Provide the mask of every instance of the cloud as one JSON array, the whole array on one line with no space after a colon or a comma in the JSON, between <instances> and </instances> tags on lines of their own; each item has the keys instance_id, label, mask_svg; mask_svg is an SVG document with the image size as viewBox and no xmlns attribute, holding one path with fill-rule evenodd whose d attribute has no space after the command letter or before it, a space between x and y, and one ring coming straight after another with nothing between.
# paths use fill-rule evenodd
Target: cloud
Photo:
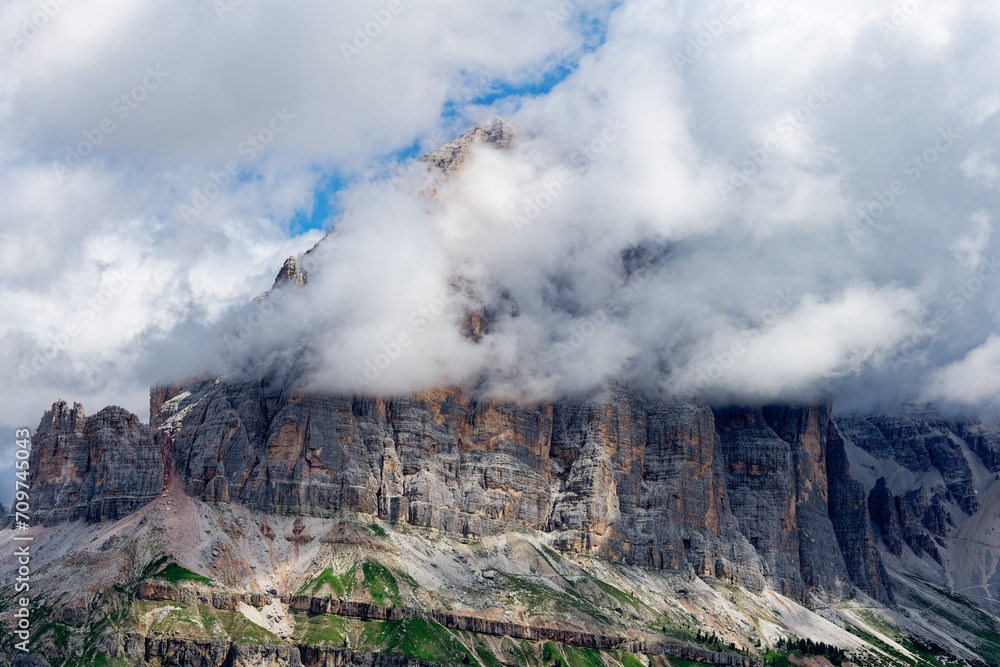
<instances>
[{"instance_id":1,"label":"cloud","mask_svg":"<svg viewBox=\"0 0 1000 667\"><path fill-rule=\"evenodd\" d=\"M981 345L971 350L961 359L934 372L922 396L924 400L946 402L969 405L986 405L996 408L1000 403L1000 337L992 333Z\"/></svg>"},{"instance_id":2,"label":"cloud","mask_svg":"<svg viewBox=\"0 0 1000 667\"><path fill-rule=\"evenodd\" d=\"M787 395L801 394L818 385L820 390L830 385L827 381L862 372L867 366L878 366L906 335L914 331L920 306L917 296L913 291L894 288L877 289L865 285L848 287L832 301L822 302L809 295L796 304L785 296L777 300L776 306L761 315L762 328L731 332L718 332L713 342L716 347L710 356L695 360L680 379L682 383L711 390L724 389L738 396L751 386L764 401Z\"/></svg>"},{"instance_id":3,"label":"cloud","mask_svg":"<svg viewBox=\"0 0 1000 667\"><path fill-rule=\"evenodd\" d=\"M1000 189L1000 170L992 158L993 150L988 148L970 154L959 166L966 177L982 187L988 189Z\"/></svg>"},{"instance_id":4,"label":"cloud","mask_svg":"<svg viewBox=\"0 0 1000 667\"><path fill-rule=\"evenodd\" d=\"M971 224L969 234L959 238L949 246L949 250L960 264L973 270L983 262L983 254L989 246L993 229L992 222L992 216L985 210L979 210L970 215Z\"/></svg>"}]
</instances>

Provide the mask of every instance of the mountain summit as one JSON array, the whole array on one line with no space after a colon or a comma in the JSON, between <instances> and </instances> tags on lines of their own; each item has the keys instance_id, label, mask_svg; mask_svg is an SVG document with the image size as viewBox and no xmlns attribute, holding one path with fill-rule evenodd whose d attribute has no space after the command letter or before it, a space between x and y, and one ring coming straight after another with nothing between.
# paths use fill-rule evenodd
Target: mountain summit
<instances>
[{"instance_id":1,"label":"mountain summit","mask_svg":"<svg viewBox=\"0 0 1000 667\"><path fill-rule=\"evenodd\" d=\"M505 149L509 147L515 135L513 126L503 118L497 116L490 120L482 122L459 137L437 148L420 158L423 161L429 162L449 175L458 170L468 157L471 147L477 144L491 144L497 148Z\"/></svg>"}]
</instances>

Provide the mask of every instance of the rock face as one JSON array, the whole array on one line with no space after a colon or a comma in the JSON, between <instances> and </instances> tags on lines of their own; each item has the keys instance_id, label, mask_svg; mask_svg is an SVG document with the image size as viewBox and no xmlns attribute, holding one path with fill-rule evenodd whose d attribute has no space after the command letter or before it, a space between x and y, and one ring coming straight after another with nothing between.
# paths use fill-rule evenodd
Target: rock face
<instances>
[{"instance_id":1,"label":"rock face","mask_svg":"<svg viewBox=\"0 0 1000 667\"><path fill-rule=\"evenodd\" d=\"M58 401L43 417L33 439L30 461L32 473L32 507L36 520L48 524L69 520L85 519L89 521L114 520L128 515L158 496L162 489L164 477L163 438L157 438L150 427L141 423L135 415L119 407L109 407L88 418L78 402L71 408L63 401Z\"/></svg>"},{"instance_id":2,"label":"rock face","mask_svg":"<svg viewBox=\"0 0 1000 667\"><path fill-rule=\"evenodd\" d=\"M496 116L494 119L481 123L456 139L439 147L420 159L440 169L446 174L451 174L458 170L468 157L472 146L478 144L490 144L498 148L508 148L514 136L514 128L508 121Z\"/></svg>"},{"instance_id":3,"label":"rock face","mask_svg":"<svg viewBox=\"0 0 1000 667\"><path fill-rule=\"evenodd\" d=\"M896 464L885 469L892 475L892 482L884 474L876 479L869 492L870 515L882 546L893 556L901 557L907 548L918 557L926 556L943 565L942 549L948 545L941 540L965 518L976 514L980 510L979 491L975 488L973 466L982 466L985 472L996 473L1000 468L1000 448L996 428L978 421L947 422L924 410L906 410L895 414L847 415L839 420L846 437L855 445L879 461L889 461ZM963 441L969 451L963 450Z\"/></svg>"},{"instance_id":4,"label":"rock face","mask_svg":"<svg viewBox=\"0 0 1000 667\"><path fill-rule=\"evenodd\" d=\"M864 485L851 477L850 465L845 443L835 422L831 420L828 427L827 444L827 471L829 494L828 502L829 514L850 580L876 599L892 603L893 597L887 573L876 549L871 522L869 518L871 500L866 498Z\"/></svg>"},{"instance_id":5,"label":"rock face","mask_svg":"<svg viewBox=\"0 0 1000 667\"><path fill-rule=\"evenodd\" d=\"M933 537L947 537L947 527L954 524L951 516L940 495L930 496L924 486L898 496L892 494L887 487L885 478L881 476L869 495L869 503L872 519L881 532L881 540L890 553L897 556L902 555L904 542L919 558L926 554L941 564L942 558Z\"/></svg>"},{"instance_id":6,"label":"rock face","mask_svg":"<svg viewBox=\"0 0 1000 667\"><path fill-rule=\"evenodd\" d=\"M130 666L154 665L164 667L348 667L432 667L436 664L404 656L354 651L350 649L291 644L277 645L242 643L223 641L202 641L178 638L159 638L128 634L115 635L110 634L103 637L103 642L108 654Z\"/></svg>"},{"instance_id":7,"label":"rock face","mask_svg":"<svg viewBox=\"0 0 1000 667\"><path fill-rule=\"evenodd\" d=\"M939 473L943 485L942 494L949 501L954 501L968 515L974 514L979 507L973 483L971 466L948 423L925 411L906 411L887 415L849 415L839 420L842 429L852 442L878 459L891 459L913 473ZM955 431L973 434L972 446L983 451L983 462L990 461L994 467L988 468L993 472L1000 471L1000 465L994 460L997 434L986 431L983 424L974 421L955 425Z\"/></svg>"},{"instance_id":8,"label":"rock face","mask_svg":"<svg viewBox=\"0 0 1000 667\"><path fill-rule=\"evenodd\" d=\"M21 654L14 658L13 662L11 663L12 667L51 667L49 662L42 656L35 654Z\"/></svg>"},{"instance_id":9,"label":"rock face","mask_svg":"<svg viewBox=\"0 0 1000 667\"><path fill-rule=\"evenodd\" d=\"M973 452L980 457L985 467L992 473L1000 473L1000 423L995 422L967 421L959 421L950 425L956 434L965 441Z\"/></svg>"},{"instance_id":10,"label":"rock face","mask_svg":"<svg viewBox=\"0 0 1000 667\"><path fill-rule=\"evenodd\" d=\"M195 380L182 387L153 389L155 433L121 408L109 408L87 419L81 407L57 403L38 427L34 458L36 506L43 521L118 519L157 496L171 460L187 494L215 504L236 503L261 512L297 516L332 516L344 511L375 515L388 521L478 537L520 528L549 532L562 549L595 554L647 567L689 571L761 590L766 584L796 599L844 594L852 584L883 601L891 596L875 550L864 489L853 480L828 406L712 409L705 403L652 401L618 385L592 397L529 405L474 399L454 389L439 389L403 397L382 398L298 393L293 382L266 378L249 381Z\"/></svg>"},{"instance_id":11,"label":"rock face","mask_svg":"<svg viewBox=\"0 0 1000 667\"><path fill-rule=\"evenodd\" d=\"M944 419L925 408L907 407L888 413L842 415L837 418L854 474L867 493L871 523L882 560L893 576L906 576L916 570L923 579L974 597L978 603L995 610L1000 591L996 567L1000 538L996 528L1000 505L1000 462L998 444L999 424L975 419Z\"/></svg>"},{"instance_id":12,"label":"rock face","mask_svg":"<svg viewBox=\"0 0 1000 667\"><path fill-rule=\"evenodd\" d=\"M522 527L556 533L563 548L594 553L653 567L684 568L760 588L764 583L759 558L740 531L728 504L712 413L707 405L652 405L626 390L614 390L593 400L526 406L472 400L456 391L441 390L389 400L341 396L305 396L256 385L222 384L205 394L197 387L177 407L189 413L174 439L175 459L188 493L211 502L224 498L262 511L285 514L327 516L346 510L378 515L384 519L476 537Z\"/></svg>"},{"instance_id":13,"label":"rock face","mask_svg":"<svg viewBox=\"0 0 1000 667\"><path fill-rule=\"evenodd\" d=\"M760 408L738 407L716 410L716 420L725 459L726 482L733 513L738 519L740 528L763 559L765 577L772 588L799 600L821 591L829 595L842 595L849 581L877 599L890 600L888 580L875 552L863 488L851 482L848 464L828 405L805 407L771 406Z\"/></svg>"},{"instance_id":14,"label":"rock face","mask_svg":"<svg viewBox=\"0 0 1000 667\"><path fill-rule=\"evenodd\" d=\"M299 267L296 257L290 256L285 262L277 275L274 283L272 289L285 284L291 284L299 286L305 285L307 281L306 277Z\"/></svg>"}]
</instances>

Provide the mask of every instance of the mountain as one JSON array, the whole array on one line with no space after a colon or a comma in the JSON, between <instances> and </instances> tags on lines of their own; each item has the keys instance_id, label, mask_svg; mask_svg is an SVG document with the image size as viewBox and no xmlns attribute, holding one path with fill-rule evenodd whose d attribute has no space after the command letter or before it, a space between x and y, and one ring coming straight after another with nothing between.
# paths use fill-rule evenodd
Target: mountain
<instances>
[{"instance_id":1,"label":"mountain","mask_svg":"<svg viewBox=\"0 0 1000 667\"><path fill-rule=\"evenodd\" d=\"M323 665L745 665L985 665L1000 662L1000 424L941 418L924 406L882 414L838 414L831 402L809 405L713 406L698 398L664 400L616 382L588 394L529 404L493 399L461 387L439 387L401 396L334 395L307 390L299 373L285 368L230 377L204 377L151 389L149 425L118 406L87 416L82 405L56 401L34 431L31 455L32 657L21 656L9 634L0 647L14 665L318 666ZM431 168L454 174L476 143L506 149L514 138L509 123L495 118L425 157ZM312 249L283 265L272 289L307 289ZM472 339L508 304L470 314ZM0 521L0 550L15 549L12 520ZM14 581L16 564L9 558L0 567L2 582ZM4 595L2 612L11 623L14 596Z\"/></svg>"}]
</instances>

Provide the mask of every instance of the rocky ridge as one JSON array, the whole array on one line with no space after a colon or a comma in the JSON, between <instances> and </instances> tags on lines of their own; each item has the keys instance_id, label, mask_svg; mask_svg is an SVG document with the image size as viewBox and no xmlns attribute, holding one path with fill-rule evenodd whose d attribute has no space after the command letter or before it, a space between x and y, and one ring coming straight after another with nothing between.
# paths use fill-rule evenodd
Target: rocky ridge
<instances>
[{"instance_id":1,"label":"rocky ridge","mask_svg":"<svg viewBox=\"0 0 1000 667\"><path fill-rule=\"evenodd\" d=\"M453 389L391 399L297 394L292 388L258 382L200 381L186 387L154 391L154 396L174 396L153 410L155 424L170 424L168 456L155 446L152 433L123 411L111 408L85 420L81 407L57 403L42 421L32 463L38 471L37 516L46 523L78 518L94 520L119 518L159 493L171 459L186 494L212 504L236 503L266 514L331 517L345 511L376 516L391 523L434 529L472 539L523 528L552 534L561 549L594 554L642 566L692 572L760 590L767 585L799 601L845 594L853 585L879 600L890 601L889 583L875 555L873 537L862 520L868 500L850 479L844 455L828 466L827 444L834 429L829 405L798 408L733 408L714 411L705 403L667 405L618 386L596 397L527 406L473 399ZM127 472L141 460L143 474L115 474L88 487L87 474L96 475L103 461L116 461ZM105 436L110 424L134 435L135 443Z\"/></svg>"},{"instance_id":2,"label":"rocky ridge","mask_svg":"<svg viewBox=\"0 0 1000 667\"><path fill-rule=\"evenodd\" d=\"M468 158L473 146L480 144L486 144L503 150L510 146L515 134L514 128L511 123L499 117L494 118L479 124L456 139L437 148L419 159L439 169L446 175L450 175L458 171Z\"/></svg>"},{"instance_id":3,"label":"rocky ridge","mask_svg":"<svg viewBox=\"0 0 1000 667\"><path fill-rule=\"evenodd\" d=\"M163 454L166 439L157 435L135 415L119 407L109 407L88 418L78 402L71 408L63 401L58 401L43 417L34 434L30 462L32 470L32 507L36 520L48 523L81 519L91 521L114 520L125 517L157 497L163 489L165 469Z\"/></svg>"}]
</instances>

